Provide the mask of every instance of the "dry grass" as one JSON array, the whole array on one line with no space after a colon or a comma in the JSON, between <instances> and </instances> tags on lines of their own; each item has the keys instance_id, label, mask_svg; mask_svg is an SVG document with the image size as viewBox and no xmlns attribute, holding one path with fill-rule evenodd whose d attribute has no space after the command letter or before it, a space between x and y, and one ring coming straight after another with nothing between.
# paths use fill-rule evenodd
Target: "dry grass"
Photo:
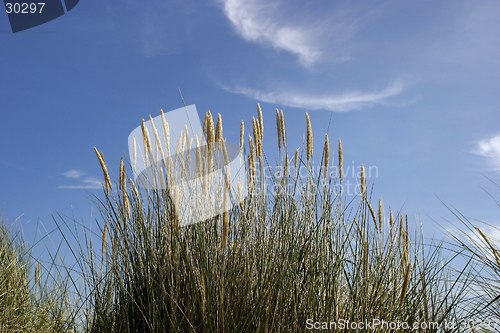
<instances>
[{"instance_id":1,"label":"dry grass","mask_svg":"<svg viewBox=\"0 0 500 333\"><path fill-rule=\"evenodd\" d=\"M394 224L395 219L403 219L401 214L395 217L392 212L388 231L383 226L384 208L380 199L376 216L367 193L366 177L363 165L360 179L362 192L356 207L355 200L348 201L333 191L333 185L340 182L342 177L333 179L325 172L321 178L314 178L312 171L305 179L288 173L288 156L284 142L284 115L277 110L276 115L279 148L284 150L282 164L285 173L273 181L276 191L272 195L262 190L265 178L255 178L255 169L263 170L264 153L262 149L263 129L262 109L258 105L258 116L253 118L253 137L248 138L249 197L220 216L192 225L180 228L175 222L176 210L168 190L128 191L120 178L122 192L109 192L100 203L104 232L109 240L105 245L102 273L89 265L87 270L90 275L97 274L92 298L90 331L181 331L212 332L238 331L261 332L303 331L308 318L327 321L343 319L354 321L370 320L376 318L388 321L399 319L412 324L425 320L442 321L453 318L452 310L461 294L443 282L448 272L439 255L440 247L427 249L427 256L423 257L424 239L409 236L408 226ZM221 116L214 132L211 114L207 112L204 125L207 142L223 142ZM307 168L313 163L312 123L306 114L307 144ZM329 137L325 136L322 166L328 170L330 155ZM296 171L302 164L297 148L294 161ZM244 145L244 126L242 121L240 132L240 147ZM343 162L342 144L339 139L339 168ZM130 199L131 213L124 207L125 197ZM394 242L393 234L401 234L399 243ZM230 200L226 190L223 200ZM129 220L127 230L122 226ZM303 192L303 187L314 191Z\"/></svg>"},{"instance_id":2,"label":"dry grass","mask_svg":"<svg viewBox=\"0 0 500 333\"><path fill-rule=\"evenodd\" d=\"M240 125L240 153L244 155L248 168L248 196L241 202L231 202L235 196L226 178L222 200L226 208L232 206L220 215L188 226L179 226L179 206L174 203L181 189L166 180L167 189L140 189L127 174L125 163L120 160L118 185L113 188L103 153L94 148L104 175L104 196L96 198L101 217L98 231L85 230L83 237L77 231L61 232L74 255L77 265L63 268L69 277L59 276L59 281L71 280L79 300L70 313L63 282L56 290L40 287L47 278L43 264L36 262L31 276L27 252L20 246L5 240L13 237L0 227L0 331L57 332L75 330L87 332L304 332L307 320L330 322L344 320L351 322L378 320L406 322L409 326L432 321L440 327L418 330L422 332L461 331L444 329L445 322L498 314L499 253L493 241L480 229L469 226L478 237L470 238L472 245L462 242L459 254L470 252L470 258L488 266L489 274L481 280L478 272L473 284L470 271L464 268L456 274L442 254L443 244L425 243L420 228L412 225L402 212L385 211L382 200L378 199L378 213L373 208L363 164L360 177L361 195L351 198L336 189L344 180L342 141L338 141L338 178L326 172L315 175L312 169L314 163L312 126L308 113L306 119L305 161L296 148L293 155L294 173L290 173L283 111L275 111L280 154L277 164L285 172L277 177L264 174L266 157L263 150L264 124L262 108L258 105L256 118L252 117L253 133L245 144L243 120ZM197 149L196 161L180 160L174 163L196 163L196 175L203 175L203 194L209 196L207 174L217 162L213 153L217 144L226 152L221 115L215 127L210 110L204 118L203 133L210 150ZM169 144L163 151L157 146L160 140L157 130L153 127L156 151L152 151L149 134L143 121L142 130L147 164L165 167L165 177L171 177L172 165ZM193 144L201 147L201 137L189 138L185 128L178 139L177 153ZM327 171L334 153L326 134L320 165ZM483 288L483 293L477 302L463 298L469 286ZM170 142L170 129L161 110L166 142ZM86 320L78 327L74 320L81 311ZM84 286L78 286L71 276L77 271ZM369 332L406 331L378 327ZM37 298L32 288L38 288L46 298ZM301 166L310 170L305 177L297 171ZM132 165L135 171L137 152L133 149ZM26 326L30 319L38 326ZM237 196L241 197L242 187L240 183ZM268 184L275 189L267 192Z\"/></svg>"}]
</instances>

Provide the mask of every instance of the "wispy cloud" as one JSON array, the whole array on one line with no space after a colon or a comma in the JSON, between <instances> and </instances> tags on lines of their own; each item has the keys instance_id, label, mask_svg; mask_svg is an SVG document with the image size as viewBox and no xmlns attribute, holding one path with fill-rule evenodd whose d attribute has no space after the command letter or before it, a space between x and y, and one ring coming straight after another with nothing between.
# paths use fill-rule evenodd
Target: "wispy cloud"
<instances>
[{"instance_id":1,"label":"wispy cloud","mask_svg":"<svg viewBox=\"0 0 500 333\"><path fill-rule=\"evenodd\" d=\"M496 171L500 171L500 134L495 136L488 139L485 139L478 141L476 149L472 152L487 159L492 168Z\"/></svg>"},{"instance_id":2,"label":"wispy cloud","mask_svg":"<svg viewBox=\"0 0 500 333\"><path fill-rule=\"evenodd\" d=\"M223 0L223 11L232 24L239 35L246 40L262 44L271 46L276 49L283 50L297 55L300 61L303 65L308 66L320 60L322 53L319 39L321 32L320 25L317 20L315 25L304 25L304 16L302 16L301 24L294 20L283 18L276 14L279 4L275 2L262 1L258 0ZM329 30L341 30L343 37L349 29L344 25L342 30L334 28L334 24L330 21Z\"/></svg>"},{"instance_id":3,"label":"wispy cloud","mask_svg":"<svg viewBox=\"0 0 500 333\"><path fill-rule=\"evenodd\" d=\"M60 189L101 189L103 186L103 182L97 178L89 177L85 179L83 179L81 183L76 185L61 185L57 187Z\"/></svg>"},{"instance_id":4,"label":"wispy cloud","mask_svg":"<svg viewBox=\"0 0 500 333\"><path fill-rule=\"evenodd\" d=\"M57 187L60 189L99 189L103 187L103 182L97 178L91 177L85 177L85 180L81 178L86 174L79 170L74 169L66 172L62 173L62 175L68 178L72 179L81 179L79 183L74 185L61 185Z\"/></svg>"},{"instance_id":5,"label":"wispy cloud","mask_svg":"<svg viewBox=\"0 0 500 333\"><path fill-rule=\"evenodd\" d=\"M259 101L282 105L291 107L304 108L311 110L318 110L322 109L337 112L344 112L363 109L378 104L390 104L389 98L393 97L400 94L405 91L407 84L398 81L391 84L381 91L373 92L350 91L341 94L321 95L315 95L299 91L282 91L264 92L252 89L241 87L222 87L233 93L241 94Z\"/></svg>"},{"instance_id":6,"label":"wispy cloud","mask_svg":"<svg viewBox=\"0 0 500 333\"><path fill-rule=\"evenodd\" d=\"M85 174L81 171L77 170L70 170L68 171L63 173L64 176L70 178L74 179L78 179L84 175Z\"/></svg>"}]
</instances>

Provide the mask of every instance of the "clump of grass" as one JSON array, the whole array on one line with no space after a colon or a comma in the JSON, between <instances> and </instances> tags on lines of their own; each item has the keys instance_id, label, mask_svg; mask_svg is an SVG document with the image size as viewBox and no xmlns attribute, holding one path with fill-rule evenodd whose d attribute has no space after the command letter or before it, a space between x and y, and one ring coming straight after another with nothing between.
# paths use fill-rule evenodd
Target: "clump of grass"
<instances>
[{"instance_id":1,"label":"clump of grass","mask_svg":"<svg viewBox=\"0 0 500 333\"><path fill-rule=\"evenodd\" d=\"M178 331L207 332L266 332L305 331L307 320L331 322L342 320L353 322L379 320L405 322L409 325L432 321L442 326L445 321L453 319L462 294L455 284L444 283L448 276L447 264L441 256L439 246L426 246L417 226L412 233L401 212L389 212L390 221L383 221L384 207L380 199L377 216L372 206L363 165L360 179L362 194L349 199L334 190L342 182L343 174L336 178L325 172L316 175L312 172L313 156L312 124L307 114L306 119L307 143L305 164L296 148L294 161L295 169L306 167L311 171L306 178L285 171L279 178L264 176L265 153L262 149L263 131L263 112L258 104L258 116L252 118L253 137L249 136L246 158L249 167L248 184L249 194L245 200L222 214L199 223L182 227L177 222L178 211L169 189L138 189L132 180L126 177L122 162L118 190L114 193L106 180L104 198L97 199L102 219L102 259L97 255L91 242L79 262L84 269L89 295L88 332L155 332ZM203 128L208 144L224 142L220 115L215 129L210 111L206 116ZM284 114L276 112L279 148L284 150L278 163L288 171L288 155L285 139ZM330 152L329 139L326 135L322 165L328 167ZM106 179L107 169L103 156L95 149ZM343 165L342 143L339 139L338 154L340 171ZM244 125L242 121L240 135L240 146L243 151ZM267 181L276 189L272 193L267 191ZM419 330L423 332L438 331L436 327ZM388 332L392 329L380 328L373 331ZM261 172L258 178L255 173L258 168Z\"/></svg>"},{"instance_id":2,"label":"clump of grass","mask_svg":"<svg viewBox=\"0 0 500 333\"><path fill-rule=\"evenodd\" d=\"M473 278L469 279L468 297L466 311L470 322L476 323L476 327L482 327L491 331L498 331L500 320L500 247L498 246L500 239L493 239L491 235L496 235L500 234L500 228L477 220L473 222L456 209L446 205L449 210L453 213L460 223L460 226L452 228L449 234L453 240L450 244L453 250L463 258L467 262L472 262L471 270ZM500 185L493 182L499 189ZM500 208L500 203L496 201L495 202ZM477 227L480 223L481 227Z\"/></svg>"},{"instance_id":3,"label":"clump of grass","mask_svg":"<svg viewBox=\"0 0 500 333\"><path fill-rule=\"evenodd\" d=\"M35 260L31 255L31 249L27 248L26 244L20 232L15 232L14 225L7 226L0 214L0 332L68 332L75 329L75 317L70 307L67 279L55 266L56 260L46 263L40 260Z\"/></svg>"}]
</instances>

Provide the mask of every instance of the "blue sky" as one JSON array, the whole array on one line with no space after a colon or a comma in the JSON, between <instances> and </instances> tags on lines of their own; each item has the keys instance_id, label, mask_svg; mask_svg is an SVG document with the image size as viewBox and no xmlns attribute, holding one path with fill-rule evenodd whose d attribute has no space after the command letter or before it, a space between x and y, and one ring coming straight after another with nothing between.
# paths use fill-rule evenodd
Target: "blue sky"
<instances>
[{"instance_id":1,"label":"blue sky","mask_svg":"<svg viewBox=\"0 0 500 333\"><path fill-rule=\"evenodd\" d=\"M248 129L258 101L262 105L265 121L264 147L271 158L276 151L275 108L283 109L286 116L289 148L301 147L305 129L305 112L310 113L317 151L321 150L326 131L332 143L342 138L346 165L375 166L379 172L368 180L374 185L374 198L383 197L385 207L402 208L411 218L420 215L429 236L438 228L433 221L444 224L455 221L436 196L453 205L466 215L497 225L499 208L483 189L500 199L500 190L485 178L500 182L500 1L274 1L223 0L219 1L102 1L82 1L70 12L48 23L13 35L6 15L0 15L0 124L0 204L10 221L23 214L20 220L29 235L39 219L49 230L53 228L50 213L72 214L85 224L91 224L92 194L101 196L102 172L92 147L97 146L104 154L109 168L117 175L120 157L127 155L127 136L145 117L181 107L180 88L187 104L196 104L200 118L208 110L222 114L227 141L238 142L240 119L246 120Z\"/></svg>"}]
</instances>

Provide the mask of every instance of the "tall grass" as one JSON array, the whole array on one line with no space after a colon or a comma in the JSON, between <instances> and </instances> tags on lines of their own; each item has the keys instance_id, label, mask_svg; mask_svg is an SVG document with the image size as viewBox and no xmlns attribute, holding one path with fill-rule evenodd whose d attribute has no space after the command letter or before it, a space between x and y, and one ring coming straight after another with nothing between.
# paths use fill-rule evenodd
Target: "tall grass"
<instances>
[{"instance_id":1,"label":"tall grass","mask_svg":"<svg viewBox=\"0 0 500 333\"><path fill-rule=\"evenodd\" d=\"M89 297L85 313L88 332L294 332L306 330L308 321L331 322L343 320L356 323L375 319L412 325L434 322L444 331L444 321L459 320L464 285L451 278L448 262L441 253L442 244L425 244L421 229L402 213L386 210L382 202L377 200L378 213L374 211L363 167L359 178L361 194L352 198L337 190L344 180L342 171L336 177L325 171L318 174L312 173L314 160L312 127L308 115L306 120L307 142L305 161L294 148L295 158L289 160L284 114L277 111L277 128L280 157L277 164L284 171L279 175L265 175L265 168L269 163L262 146L264 134L262 110L258 105L258 117L253 119L253 134L245 146L242 122L240 142L249 168L248 177L249 195L228 212L199 223L186 226L179 226L178 213L169 190L139 188L126 176L123 162L120 167L120 178L113 187L102 152L95 150L106 178L104 196L96 198L101 216L96 244L90 236L77 247L76 258L82 271ZM204 127L208 142L222 142L222 123L219 117L215 136L212 116L207 114ZM330 157L335 155L326 136L320 165L328 166ZM289 170L292 165L310 170L305 177ZM343 156L340 139L337 166L342 170ZM374 332L405 331L379 326ZM426 327L419 332L433 332L439 329Z\"/></svg>"},{"instance_id":2,"label":"tall grass","mask_svg":"<svg viewBox=\"0 0 500 333\"><path fill-rule=\"evenodd\" d=\"M69 297L67 280L54 264L58 260L54 258L48 263L32 257L31 251L20 232L15 232L15 224L9 226L0 215L0 332L68 332L73 330L76 326Z\"/></svg>"},{"instance_id":3,"label":"tall grass","mask_svg":"<svg viewBox=\"0 0 500 333\"><path fill-rule=\"evenodd\" d=\"M500 235L500 229L496 226L468 218L455 208L450 206L447 206L459 222L458 226L449 231L453 240L450 244L452 249L466 260L474 263L473 268L474 278L470 282L468 290L469 296L467 303L468 318L474 318L473 324L487 328L495 332L500 332L500 239L494 239L495 235ZM496 205L500 208L500 203L495 200ZM493 184L500 188L499 184L493 182Z\"/></svg>"}]
</instances>

